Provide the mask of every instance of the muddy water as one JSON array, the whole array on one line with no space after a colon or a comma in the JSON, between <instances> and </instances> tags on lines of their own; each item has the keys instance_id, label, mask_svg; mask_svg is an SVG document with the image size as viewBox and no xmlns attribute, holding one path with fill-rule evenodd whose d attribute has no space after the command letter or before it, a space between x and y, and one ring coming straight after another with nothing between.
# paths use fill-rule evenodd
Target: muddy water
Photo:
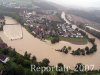
<instances>
[{"instance_id":1,"label":"muddy water","mask_svg":"<svg viewBox=\"0 0 100 75\"><path fill-rule=\"evenodd\" d=\"M73 68L76 63L80 63L80 62L87 65L95 65L95 68L98 69L100 64L99 57L100 59L100 48L99 44L100 46L100 42L97 38L96 41L96 42L98 46L98 50L95 54L87 56L72 56L70 53L66 55L67 54L60 53L55 51L55 49L60 49L64 46L70 46L74 47L71 49L84 48L86 46L92 47L91 46L91 44L89 43L85 45L77 45L62 41L60 43L53 45L48 42L43 42L38 39L33 37L25 28L22 28L23 34L23 39L17 40L12 41L7 38L3 32L0 32L0 36L4 41L6 43L13 48L15 48L18 53L23 54L26 52L24 51L28 51L28 53L32 53L31 54L36 56L38 60L39 61L40 61L44 58L48 58L50 61L51 62L50 65L55 65L55 67L58 63L62 63L67 66L71 66ZM7 18L5 19L10 19L10 23L15 21L15 20L11 18ZM90 35L90 34L88 35L92 37L94 37Z\"/></svg>"}]
</instances>

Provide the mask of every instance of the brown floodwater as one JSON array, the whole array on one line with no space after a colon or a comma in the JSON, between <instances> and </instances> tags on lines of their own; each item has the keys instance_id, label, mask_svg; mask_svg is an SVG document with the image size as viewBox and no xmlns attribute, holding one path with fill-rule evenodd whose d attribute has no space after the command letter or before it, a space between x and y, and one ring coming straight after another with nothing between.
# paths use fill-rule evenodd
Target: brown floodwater
<instances>
[{"instance_id":1,"label":"brown floodwater","mask_svg":"<svg viewBox=\"0 0 100 75\"><path fill-rule=\"evenodd\" d=\"M22 54L26 53L24 52L26 51L37 57L38 61L40 61L45 58L48 58L50 61L50 65L54 65L55 67L58 63L62 63L67 66L71 66L73 68L75 64L80 63L82 63L86 65L95 65L95 69L96 69L100 68L100 59L99 61L100 57L99 59L100 55L100 40L99 40L91 35L89 34L88 34L89 36L94 38L96 39L96 43L98 46L98 51L92 55L80 56L74 56L70 54L70 51L69 54L65 54L58 52L55 51L55 49L60 49L64 46L71 46L73 50L77 49L78 48L85 48L87 46L91 47L92 45L89 43L85 45L80 45L70 44L72 43L62 41L54 45L53 46L50 42L46 41L44 42L34 37L23 27L22 26L23 35L23 39L14 40L12 41L7 38L3 31L0 32L0 36L3 40L6 43L13 48L15 48L18 53ZM11 21L7 21L8 23L10 22L10 24L15 22L15 23L17 22L13 19L8 17L6 17L6 21L7 20L7 19Z\"/></svg>"}]
</instances>

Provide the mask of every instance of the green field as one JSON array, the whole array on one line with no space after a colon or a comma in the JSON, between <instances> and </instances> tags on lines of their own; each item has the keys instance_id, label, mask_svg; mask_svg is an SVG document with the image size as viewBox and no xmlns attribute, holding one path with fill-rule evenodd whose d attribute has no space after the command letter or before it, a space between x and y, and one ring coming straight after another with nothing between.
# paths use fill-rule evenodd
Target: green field
<instances>
[{"instance_id":1,"label":"green field","mask_svg":"<svg viewBox=\"0 0 100 75\"><path fill-rule=\"evenodd\" d=\"M73 44L83 45L88 43L88 40L85 38L70 38L60 37L60 40L69 42Z\"/></svg>"},{"instance_id":2,"label":"green field","mask_svg":"<svg viewBox=\"0 0 100 75\"><path fill-rule=\"evenodd\" d=\"M59 37L60 41L66 41L72 43L72 44L83 45L87 44L88 42L87 38L71 38ZM52 37L48 37L47 40L52 40L54 38Z\"/></svg>"}]
</instances>

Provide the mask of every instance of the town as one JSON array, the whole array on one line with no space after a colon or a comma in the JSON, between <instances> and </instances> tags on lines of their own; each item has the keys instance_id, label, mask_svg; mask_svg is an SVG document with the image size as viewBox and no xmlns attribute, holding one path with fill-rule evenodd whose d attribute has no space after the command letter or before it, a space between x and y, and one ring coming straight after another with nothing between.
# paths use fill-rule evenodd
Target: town
<instances>
[{"instance_id":1,"label":"town","mask_svg":"<svg viewBox=\"0 0 100 75\"><path fill-rule=\"evenodd\" d=\"M54 35L57 36L57 35L60 36L67 38L67 37L74 38L83 38L82 34L79 32L78 31L77 27L75 25L67 24L66 22L62 22L61 18L59 18L56 14L58 13L54 11L49 11L49 13L43 12L39 13L41 12L38 13L35 11L30 12L26 11L24 11L24 12L20 14L21 18L22 16L25 22L24 25L28 27L31 31L32 34L36 37L42 39L46 39L46 38Z\"/></svg>"},{"instance_id":2,"label":"town","mask_svg":"<svg viewBox=\"0 0 100 75\"><path fill-rule=\"evenodd\" d=\"M99 21L99 14L100 13L87 10L81 9L81 3L85 5L87 4L90 5L89 0L86 3L85 0L81 0L83 2L80 2L80 0L71 0L73 3L70 3L69 0L42 0L0 0L0 75L100 75L100 69L99 64L100 66L100 61L98 61L100 56L100 45L100 39L98 39L100 32L99 30L100 26L99 25L95 25L95 22ZM37 70L32 71L32 64L35 70L36 69ZM51 72L50 67L54 67L52 71ZM58 4L62 2L63 2L64 1L63 5ZM73 7L69 6L68 4L69 4L73 5ZM65 2L68 6L64 6ZM39 70L42 66L43 70ZM77 5L74 7L74 2ZM91 23L88 23L90 19ZM94 23L91 21L95 21ZM65 67L70 66L67 68ZM98 10L93 10L96 11ZM84 21L86 20L87 22ZM56 70L57 67L57 72Z\"/></svg>"}]
</instances>

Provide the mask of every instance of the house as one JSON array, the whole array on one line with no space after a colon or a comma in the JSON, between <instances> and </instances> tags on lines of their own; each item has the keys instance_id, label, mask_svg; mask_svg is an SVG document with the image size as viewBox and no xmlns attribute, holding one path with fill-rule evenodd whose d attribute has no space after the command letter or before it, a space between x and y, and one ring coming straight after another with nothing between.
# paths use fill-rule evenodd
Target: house
<instances>
[{"instance_id":1,"label":"house","mask_svg":"<svg viewBox=\"0 0 100 75\"><path fill-rule=\"evenodd\" d=\"M1 54L0 55L0 60L2 63L6 63L10 60L8 56Z\"/></svg>"}]
</instances>

